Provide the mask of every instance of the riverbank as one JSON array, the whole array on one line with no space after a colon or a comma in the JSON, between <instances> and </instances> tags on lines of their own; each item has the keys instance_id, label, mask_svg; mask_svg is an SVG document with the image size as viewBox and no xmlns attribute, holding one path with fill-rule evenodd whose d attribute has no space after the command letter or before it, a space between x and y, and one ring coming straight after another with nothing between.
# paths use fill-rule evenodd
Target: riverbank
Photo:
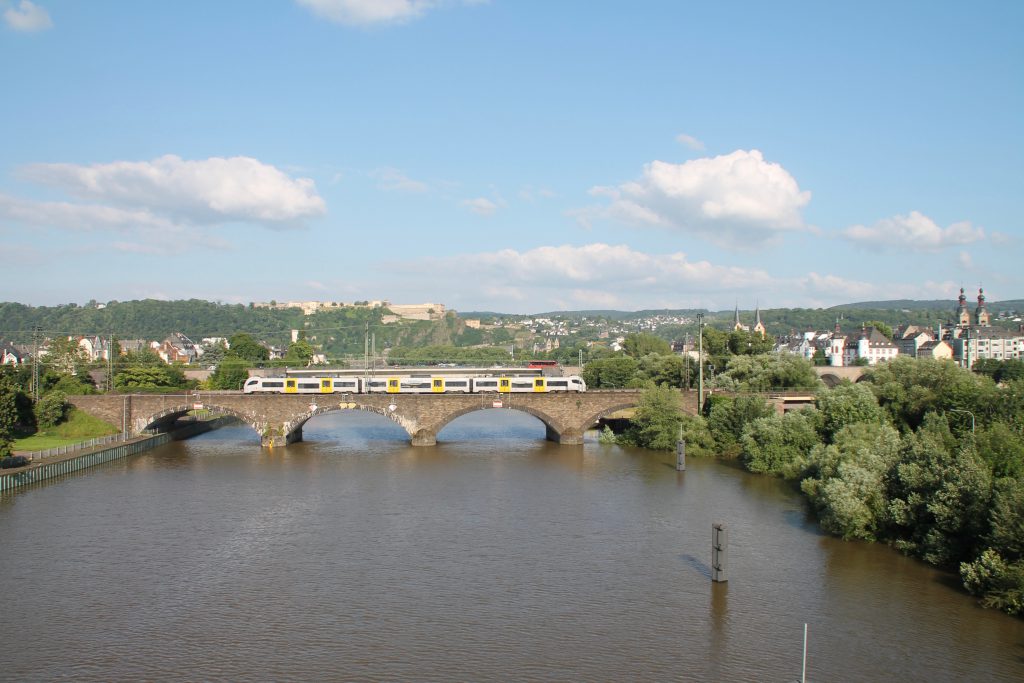
<instances>
[{"instance_id":1,"label":"riverbank","mask_svg":"<svg viewBox=\"0 0 1024 683\"><path fill-rule=\"evenodd\" d=\"M12 490L21 486L40 482L143 452L176 440L186 439L218 428L237 421L232 417L218 417L211 419L197 419L170 432L145 435L125 440L117 439L90 440L89 445L79 449L68 447L64 453L57 453L43 457L37 457L31 452L17 454L34 457L28 466L0 471L0 492Z\"/></svg>"}]
</instances>

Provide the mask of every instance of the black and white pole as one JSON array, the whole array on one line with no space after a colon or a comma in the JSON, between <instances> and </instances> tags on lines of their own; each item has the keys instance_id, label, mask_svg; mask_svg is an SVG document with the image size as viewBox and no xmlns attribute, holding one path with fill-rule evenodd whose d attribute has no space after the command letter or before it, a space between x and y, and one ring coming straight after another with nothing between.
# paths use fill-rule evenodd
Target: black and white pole
<instances>
[{"instance_id":1,"label":"black and white pole","mask_svg":"<svg viewBox=\"0 0 1024 683\"><path fill-rule=\"evenodd\" d=\"M712 534L712 560L711 565L713 582L727 582L728 535L725 524L719 522L713 523Z\"/></svg>"}]
</instances>

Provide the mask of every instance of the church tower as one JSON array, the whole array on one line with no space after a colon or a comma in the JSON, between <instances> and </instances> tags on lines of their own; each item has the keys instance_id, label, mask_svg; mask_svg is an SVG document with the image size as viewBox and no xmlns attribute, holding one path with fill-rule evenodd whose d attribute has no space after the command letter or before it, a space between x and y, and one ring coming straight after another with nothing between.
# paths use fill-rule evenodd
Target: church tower
<instances>
[{"instance_id":1,"label":"church tower","mask_svg":"<svg viewBox=\"0 0 1024 683\"><path fill-rule=\"evenodd\" d=\"M740 320L740 316L738 308L738 301L735 308L734 321L734 331L742 331L744 328Z\"/></svg>"},{"instance_id":2,"label":"church tower","mask_svg":"<svg viewBox=\"0 0 1024 683\"><path fill-rule=\"evenodd\" d=\"M971 326L971 317L966 302L966 298L964 288L961 286L958 301L958 306L956 312L958 326L962 328Z\"/></svg>"},{"instance_id":3,"label":"church tower","mask_svg":"<svg viewBox=\"0 0 1024 683\"><path fill-rule=\"evenodd\" d=\"M988 327L990 324L989 312L987 311L983 289L979 286L978 299L978 305L975 312L975 324L979 326Z\"/></svg>"},{"instance_id":4,"label":"church tower","mask_svg":"<svg viewBox=\"0 0 1024 683\"><path fill-rule=\"evenodd\" d=\"M755 323L752 331L759 334L763 340L766 336L766 329L761 319L760 314L759 303L758 303L755 310Z\"/></svg>"}]
</instances>

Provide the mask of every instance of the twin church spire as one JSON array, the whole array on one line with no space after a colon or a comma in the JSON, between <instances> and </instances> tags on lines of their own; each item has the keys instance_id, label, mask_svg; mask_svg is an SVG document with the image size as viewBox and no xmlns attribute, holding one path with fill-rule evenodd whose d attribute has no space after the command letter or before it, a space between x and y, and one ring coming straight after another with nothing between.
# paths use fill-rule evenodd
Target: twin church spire
<instances>
[{"instance_id":1,"label":"twin church spire","mask_svg":"<svg viewBox=\"0 0 1024 683\"><path fill-rule=\"evenodd\" d=\"M734 330L739 331L751 331L759 334L764 339L767 333L764 325L761 319L759 306L759 302L755 309L755 323L752 327L742 324L737 302L735 309L734 322Z\"/></svg>"}]
</instances>

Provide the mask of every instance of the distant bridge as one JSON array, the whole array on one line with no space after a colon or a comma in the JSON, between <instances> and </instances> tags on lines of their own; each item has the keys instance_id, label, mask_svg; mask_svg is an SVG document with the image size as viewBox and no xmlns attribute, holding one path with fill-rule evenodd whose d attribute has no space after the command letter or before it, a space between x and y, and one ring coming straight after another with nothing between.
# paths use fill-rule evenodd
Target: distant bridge
<instances>
[{"instance_id":1,"label":"distant bridge","mask_svg":"<svg viewBox=\"0 0 1024 683\"><path fill-rule=\"evenodd\" d=\"M855 383L860 381L866 371L871 368L860 366L815 366L815 370L821 380L829 387L834 387L841 383L844 379Z\"/></svg>"},{"instance_id":2,"label":"distant bridge","mask_svg":"<svg viewBox=\"0 0 1024 683\"><path fill-rule=\"evenodd\" d=\"M545 426L547 439L563 444L582 444L585 432L595 426L599 419L636 406L642 393L638 390L592 390L578 394L570 392L487 394L246 394L240 392L200 391L174 395L116 394L69 396L68 401L85 412L116 426L129 436L147 429L167 430L190 411L200 409L235 417L254 429L264 447L276 447L302 440L302 425L315 416L335 411L358 410L376 413L402 426L415 446L433 446L441 429L460 416L480 410L499 408L525 412L539 419ZM812 403L814 397L806 391L775 392L765 397L780 413ZM686 414L697 415L697 391L681 391L681 407Z\"/></svg>"},{"instance_id":3,"label":"distant bridge","mask_svg":"<svg viewBox=\"0 0 1024 683\"><path fill-rule=\"evenodd\" d=\"M342 410L362 410L382 415L399 425L407 432L413 445L422 446L435 445L438 431L461 415L480 410L499 408L519 410L535 416L545 425L547 438L562 444L582 444L584 433L601 418L621 410L635 407L641 392L637 390L610 390L606 391L496 394L244 394L240 392L195 392L181 395L117 394L69 396L67 400L81 410L122 428L122 432L137 433L147 428L166 429L191 410L202 409L233 416L252 427L260 435L263 446L282 446L302 439L302 426L314 416ZM696 394L691 395L684 410L696 415Z\"/></svg>"}]
</instances>

